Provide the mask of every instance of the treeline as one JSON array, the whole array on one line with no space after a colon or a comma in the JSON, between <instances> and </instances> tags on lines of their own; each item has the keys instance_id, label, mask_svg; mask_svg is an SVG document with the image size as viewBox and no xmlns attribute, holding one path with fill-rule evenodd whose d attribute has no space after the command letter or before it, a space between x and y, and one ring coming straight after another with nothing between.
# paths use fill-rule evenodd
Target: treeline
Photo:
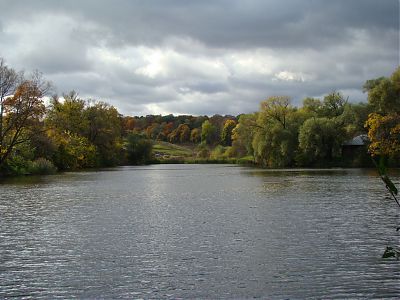
<instances>
[{"instance_id":1,"label":"treeline","mask_svg":"<svg viewBox=\"0 0 400 300\"><path fill-rule=\"evenodd\" d=\"M150 115L137 117L124 116L124 128L129 131L133 131L142 134L149 139L156 141L163 141L175 144L198 144L202 142L208 145L214 145L218 144L231 145L231 138L230 134L237 123L237 117L229 115L222 116L217 114L211 117L205 116L201 116L183 115L175 116L171 114L166 116L158 115Z\"/></svg>"},{"instance_id":2,"label":"treeline","mask_svg":"<svg viewBox=\"0 0 400 300\"><path fill-rule=\"evenodd\" d=\"M75 91L61 96L53 95L50 99L49 105L45 106L44 97L51 94L52 88L50 83L44 80L38 71L28 76L9 67L0 58L0 175L17 174L30 174L51 173L57 170L73 170L86 168L145 163L151 159L151 153L152 143L141 135L127 128L126 119L112 106L103 102L91 100L86 101L80 98Z\"/></svg>"},{"instance_id":3,"label":"treeline","mask_svg":"<svg viewBox=\"0 0 400 300\"><path fill-rule=\"evenodd\" d=\"M262 102L258 112L236 116L193 116L189 115L173 116L150 115L141 117L123 116L112 106L101 101L81 99L75 91L60 96L56 95L51 96L48 105L44 105L44 97L51 94L51 84L44 80L38 71L28 76L9 67L0 58L0 174L23 174L50 173L56 170L72 170L86 168L132 164L140 164L156 161L151 148L157 141L184 145L193 149L198 159L222 161L242 160L266 167L327 166L349 164L342 155L341 147L344 141L369 132L371 153L379 154L384 148L387 154L395 158L399 150L400 70L396 70L390 78L379 78L367 81L364 88L368 95L369 103L351 104L341 93L333 92L320 99L306 98L300 108L291 105L289 98L281 96L271 97Z\"/></svg>"},{"instance_id":4,"label":"treeline","mask_svg":"<svg viewBox=\"0 0 400 300\"><path fill-rule=\"evenodd\" d=\"M296 107L291 104L289 97L281 96L270 97L261 103L259 111L251 114L243 114L236 117L215 115L210 118L206 116L195 117L191 116L159 116L131 117L132 130L143 133L149 139L177 143L198 145L196 149L198 158L222 161L236 159L253 163L265 167L320 167L339 166L343 167L364 166L372 166L370 154L379 155L386 146L385 152L395 163L398 156L399 131L400 89L400 71L398 67L390 78L381 77L367 81L363 86L364 92L368 93L368 103L350 103L347 98L338 92L331 92L321 99L305 98L301 107ZM345 142L360 135L364 138L368 134L370 143L368 154L365 147L358 147L351 153L343 154L342 148Z\"/></svg>"}]
</instances>

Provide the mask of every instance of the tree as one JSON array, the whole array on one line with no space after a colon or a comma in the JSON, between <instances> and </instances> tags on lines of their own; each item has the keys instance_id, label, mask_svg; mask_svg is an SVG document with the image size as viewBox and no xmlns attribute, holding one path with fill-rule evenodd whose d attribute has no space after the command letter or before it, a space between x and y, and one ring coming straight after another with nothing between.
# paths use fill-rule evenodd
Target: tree
<instances>
[{"instance_id":1,"label":"tree","mask_svg":"<svg viewBox=\"0 0 400 300\"><path fill-rule=\"evenodd\" d=\"M215 143L216 129L216 127L210 123L211 122L207 120L203 122L201 132L201 142L206 144L210 144Z\"/></svg>"},{"instance_id":2,"label":"tree","mask_svg":"<svg viewBox=\"0 0 400 300\"><path fill-rule=\"evenodd\" d=\"M14 94L19 81L19 77L16 71L6 66L3 58L0 58L0 140L0 149L2 149L3 143L2 145L3 139L3 128L4 126L3 121L6 105L6 99Z\"/></svg>"},{"instance_id":3,"label":"tree","mask_svg":"<svg viewBox=\"0 0 400 300\"><path fill-rule=\"evenodd\" d=\"M400 112L400 67L398 67L391 76L390 78L381 77L376 79L368 80L364 85L364 91L368 92L368 99L369 103L374 107L375 112L382 114L387 114L393 112Z\"/></svg>"},{"instance_id":4,"label":"tree","mask_svg":"<svg viewBox=\"0 0 400 300\"><path fill-rule=\"evenodd\" d=\"M52 156L52 160L59 170L73 170L77 169L93 167L97 166L96 147L88 141L88 139L75 133L65 131L49 130L48 135L52 140L56 148Z\"/></svg>"},{"instance_id":5,"label":"tree","mask_svg":"<svg viewBox=\"0 0 400 300\"><path fill-rule=\"evenodd\" d=\"M344 125L348 138L352 138L358 135L366 133L365 124L368 118L368 116L372 111L372 106L368 104L364 103L360 103L356 104L347 103L344 110L343 114L339 118Z\"/></svg>"},{"instance_id":6,"label":"tree","mask_svg":"<svg viewBox=\"0 0 400 300\"><path fill-rule=\"evenodd\" d=\"M147 138L155 140L159 135L161 131L161 127L159 123L153 123L153 124L147 127L145 131Z\"/></svg>"},{"instance_id":7,"label":"tree","mask_svg":"<svg viewBox=\"0 0 400 300\"><path fill-rule=\"evenodd\" d=\"M341 146L345 138L344 131L336 119L322 118L313 118L306 120L300 129L299 136L299 147L302 153L302 156L298 158L301 164L311 165L318 164L320 165L331 162L335 158L341 156Z\"/></svg>"},{"instance_id":8,"label":"tree","mask_svg":"<svg viewBox=\"0 0 400 300\"><path fill-rule=\"evenodd\" d=\"M221 141L224 146L231 146L232 144L232 132L236 125L236 122L233 120L229 119L225 121L221 135Z\"/></svg>"},{"instance_id":9,"label":"tree","mask_svg":"<svg viewBox=\"0 0 400 300\"><path fill-rule=\"evenodd\" d=\"M257 115L255 114L244 114L239 117L238 125L237 123L236 127L232 130L232 145L235 151L239 156L250 155L254 155L254 150L252 144L255 132L259 129L256 123Z\"/></svg>"},{"instance_id":10,"label":"tree","mask_svg":"<svg viewBox=\"0 0 400 300\"><path fill-rule=\"evenodd\" d=\"M377 79L368 80L364 86L364 90L368 92L368 99L371 106L375 109L374 113L369 114L368 119L365 124L365 125L368 130L368 135L370 140L369 151L373 156L396 157L400 155L400 67L394 71L390 78L381 77Z\"/></svg>"},{"instance_id":11,"label":"tree","mask_svg":"<svg viewBox=\"0 0 400 300\"><path fill-rule=\"evenodd\" d=\"M325 117L331 118L340 116L344 111L346 105L348 101L348 97L346 100L340 92L336 92L334 91L324 97L323 104L321 108L322 111L322 115Z\"/></svg>"},{"instance_id":12,"label":"tree","mask_svg":"<svg viewBox=\"0 0 400 300\"><path fill-rule=\"evenodd\" d=\"M318 99L308 97L303 100L303 105L302 109L306 112L312 114L312 115L317 117L322 116L322 109L323 105L321 101Z\"/></svg>"},{"instance_id":13,"label":"tree","mask_svg":"<svg viewBox=\"0 0 400 300\"><path fill-rule=\"evenodd\" d=\"M297 141L298 128L297 121L293 123L291 120L296 120L291 116L297 113L296 109L290 106L290 98L283 96L274 96L261 103L261 109L257 116L255 131L252 143L255 160L263 166L276 167L281 167L293 165L298 142Z\"/></svg>"},{"instance_id":14,"label":"tree","mask_svg":"<svg viewBox=\"0 0 400 300\"><path fill-rule=\"evenodd\" d=\"M190 139L191 142L195 144L197 144L201 142L201 129L199 128L195 128L191 130Z\"/></svg>"},{"instance_id":15,"label":"tree","mask_svg":"<svg viewBox=\"0 0 400 300\"><path fill-rule=\"evenodd\" d=\"M385 116L381 116L380 114L374 113L369 116L365 126L368 128L368 136L370 140L369 151L374 156L380 156L393 157L400 156L400 113L392 113Z\"/></svg>"},{"instance_id":16,"label":"tree","mask_svg":"<svg viewBox=\"0 0 400 300\"><path fill-rule=\"evenodd\" d=\"M190 138L190 134L191 132L189 126L185 124L182 124L178 126L179 135L179 139L180 143L184 143L189 142Z\"/></svg>"},{"instance_id":17,"label":"tree","mask_svg":"<svg viewBox=\"0 0 400 300\"><path fill-rule=\"evenodd\" d=\"M142 135L134 133L130 133L127 137L126 143L127 159L128 163L134 165L147 163L151 159L152 151L152 142L146 138Z\"/></svg>"},{"instance_id":18,"label":"tree","mask_svg":"<svg viewBox=\"0 0 400 300\"><path fill-rule=\"evenodd\" d=\"M208 120L214 127L215 128L211 139L212 139L212 144L216 144L220 142L220 140L222 132L222 128L226 119L226 118L221 115L217 114L216 114L211 117Z\"/></svg>"},{"instance_id":19,"label":"tree","mask_svg":"<svg viewBox=\"0 0 400 300\"><path fill-rule=\"evenodd\" d=\"M287 128L285 130L278 122L272 122L265 125L263 129L256 130L252 143L253 148L256 161L257 162L266 167L283 167L293 165L294 161L297 144L297 135Z\"/></svg>"},{"instance_id":20,"label":"tree","mask_svg":"<svg viewBox=\"0 0 400 300\"><path fill-rule=\"evenodd\" d=\"M133 131L135 127L135 118L130 116L126 116L121 119L121 124L123 131L124 135L128 133L126 132Z\"/></svg>"},{"instance_id":21,"label":"tree","mask_svg":"<svg viewBox=\"0 0 400 300\"><path fill-rule=\"evenodd\" d=\"M190 137L190 129L188 125L184 124L180 124L179 126L168 135L168 138L171 143L184 143L189 141Z\"/></svg>"},{"instance_id":22,"label":"tree","mask_svg":"<svg viewBox=\"0 0 400 300\"><path fill-rule=\"evenodd\" d=\"M265 116L267 118L271 118L275 120L282 125L283 128L286 128L286 120L287 116L292 110L292 108L290 104L290 98L286 96L273 96L269 98L261 103L261 114Z\"/></svg>"},{"instance_id":23,"label":"tree","mask_svg":"<svg viewBox=\"0 0 400 300\"><path fill-rule=\"evenodd\" d=\"M8 81L13 79L12 71L3 65L0 73L4 73L1 85L4 86L6 91L1 91L1 124L0 147L0 168L11 155L15 147L20 144L29 142L29 139L45 112L45 107L42 99L50 89L50 83L43 80L40 72L34 72L29 79L22 78L18 84Z\"/></svg>"},{"instance_id":24,"label":"tree","mask_svg":"<svg viewBox=\"0 0 400 300\"><path fill-rule=\"evenodd\" d=\"M62 103L57 95L53 96L51 100L51 104L47 114L46 123L48 127L61 131L65 131L81 135L87 134L89 130L88 125L89 127L88 121L85 115L86 104L84 100L79 98L78 94L74 90L66 94L63 94L64 101Z\"/></svg>"},{"instance_id":25,"label":"tree","mask_svg":"<svg viewBox=\"0 0 400 300\"><path fill-rule=\"evenodd\" d=\"M110 166L118 164L122 146L121 141L122 130L121 125L121 118L116 108L104 102L96 102L85 109L83 115L84 119L83 122L87 124L87 131L82 135L97 148L98 157L100 165Z\"/></svg>"}]
</instances>

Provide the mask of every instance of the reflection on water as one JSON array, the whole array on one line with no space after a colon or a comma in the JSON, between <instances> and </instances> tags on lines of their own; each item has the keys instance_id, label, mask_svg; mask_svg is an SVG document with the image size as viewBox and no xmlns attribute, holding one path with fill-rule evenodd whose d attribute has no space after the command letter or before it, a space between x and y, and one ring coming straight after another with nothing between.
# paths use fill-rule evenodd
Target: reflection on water
<instances>
[{"instance_id":1,"label":"reflection on water","mask_svg":"<svg viewBox=\"0 0 400 300\"><path fill-rule=\"evenodd\" d=\"M399 244L400 233L394 230L399 221L399 211L393 202L385 198L384 187L373 170L263 170L224 165L157 165L155 166L118 168L108 171L68 173L60 175L8 180L0 184L0 298L178 298L340 298L396 298L400 293L400 274L399 261L380 259L387 244ZM398 182L400 177L396 172L393 179Z\"/></svg>"}]
</instances>

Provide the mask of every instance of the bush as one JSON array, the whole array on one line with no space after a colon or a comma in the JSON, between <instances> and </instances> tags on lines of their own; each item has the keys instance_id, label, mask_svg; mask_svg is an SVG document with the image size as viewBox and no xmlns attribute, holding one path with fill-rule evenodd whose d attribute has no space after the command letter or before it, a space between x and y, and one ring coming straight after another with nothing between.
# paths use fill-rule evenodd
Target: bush
<instances>
[{"instance_id":1,"label":"bush","mask_svg":"<svg viewBox=\"0 0 400 300\"><path fill-rule=\"evenodd\" d=\"M197 148L197 152L196 157L198 159L204 159L209 158L210 154L210 152L206 144L205 143L201 143Z\"/></svg>"},{"instance_id":2,"label":"bush","mask_svg":"<svg viewBox=\"0 0 400 300\"><path fill-rule=\"evenodd\" d=\"M57 170L57 169L52 162L44 158L38 158L38 159L30 163L29 168L28 166L28 171L30 174L39 175L54 174Z\"/></svg>"},{"instance_id":3,"label":"bush","mask_svg":"<svg viewBox=\"0 0 400 300\"><path fill-rule=\"evenodd\" d=\"M2 165L0 170L0 174L5 175L17 176L20 175L25 175L29 173L27 169L28 163L29 165L29 160L26 159L21 156L17 155L16 155L11 158L11 159L7 160L5 164Z\"/></svg>"},{"instance_id":4,"label":"bush","mask_svg":"<svg viewBox=\"0 0 400 300\"><path fill-rule=\"evenodd\" d=\"M225 147L218 145L211 151L210 155L210 159L217 160L224 159L225 157L224 152L225 154Z\"/></svg>"},{"instance_id":5,"label":"bush","mask_svg":"<svg viewBox=\"0 0 400 300\"><path fill-rule=\"evenodd\" d=\"M151 141L144 136L139 134L132 133L128 135L126 143L127 160L129 164L138 165L147 163L151 161L152 155L152 151L153 145Z\"/></svg>"}]
</instances>

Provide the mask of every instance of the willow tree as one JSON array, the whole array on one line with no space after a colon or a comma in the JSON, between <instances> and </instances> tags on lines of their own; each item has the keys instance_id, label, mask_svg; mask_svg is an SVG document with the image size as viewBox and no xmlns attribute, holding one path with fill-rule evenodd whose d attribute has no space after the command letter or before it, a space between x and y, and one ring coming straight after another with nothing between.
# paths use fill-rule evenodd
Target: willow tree
<instances>
[{"instance_id":1,"label":"willow tree","mask_svg":"<svg viewBox=\"0 0 400 300\"><path fill-rule=\"evenodd\" d=\"M260 111L258 112L255 126L253 127L255 132L253 136L252 145L256 162L266 167L282 167L294 165L295 154L297 147L298 127L300 126L295 121L294 115L298 112L295 108L291 106L289 97L283 96L273 96L261 103Z\"/></svg>"}]
</instances>

